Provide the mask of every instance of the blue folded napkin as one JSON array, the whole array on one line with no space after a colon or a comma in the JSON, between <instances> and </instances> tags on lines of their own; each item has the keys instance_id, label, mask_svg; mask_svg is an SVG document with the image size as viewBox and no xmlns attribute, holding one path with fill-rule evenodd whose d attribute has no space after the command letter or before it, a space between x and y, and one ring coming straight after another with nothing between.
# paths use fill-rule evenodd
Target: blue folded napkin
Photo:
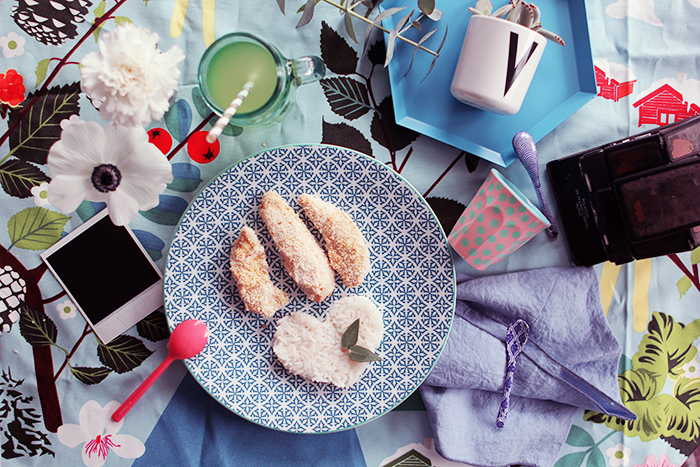
<instances>
[{"instance_id":1,"label":"blue folded napkin","mask_svg":"<svg viewBox=\"0 0 700 467\"><path fill-rule=\"evenodd\" d=\"M612 332L602 309L597 276L591 268L548 268L472 279L458 275L456 315L446 346L432 371L420 389L436 439L436 447L445 458L478 466L526 465L544 467L553 465L579 408L589 409L627 419L636 419L635 415L621 403L617 375L621 349ZM501 429L496 422L503 399L507 368L506 336L509 327L520 319L527 324L527 339L517 360L508 397L506 422Z\"/></svg>"}]
</instances>

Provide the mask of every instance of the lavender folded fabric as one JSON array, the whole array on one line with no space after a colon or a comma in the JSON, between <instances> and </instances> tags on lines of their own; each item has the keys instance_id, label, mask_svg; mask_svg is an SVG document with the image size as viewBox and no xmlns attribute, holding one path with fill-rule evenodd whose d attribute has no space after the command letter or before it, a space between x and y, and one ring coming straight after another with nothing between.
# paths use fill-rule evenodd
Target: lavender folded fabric
<instances>
[{"instance_id":1,"label":"lavender folded fabric","mask_svg":"<svg viewBox=\"0 0 700 467\"><path fill-rule=\"evenodd\" d=\"M602 309L597 277L591 268L547 268L472 279L462 275L458 277L456 317L445 348L435 367L420 389L436 439L436 448L445 458L478 466L528 465L542 467L553 465L579 408L589 409L628 419L636 418L620 401L617 373L621 349L612 332ZM529 328L527 341L518 360L509 397L507 420L503 428L497 428L496 422L503 395L506 376L506 335L508 326L518 320L524 320Z\"/></svg>"}]
</instances>

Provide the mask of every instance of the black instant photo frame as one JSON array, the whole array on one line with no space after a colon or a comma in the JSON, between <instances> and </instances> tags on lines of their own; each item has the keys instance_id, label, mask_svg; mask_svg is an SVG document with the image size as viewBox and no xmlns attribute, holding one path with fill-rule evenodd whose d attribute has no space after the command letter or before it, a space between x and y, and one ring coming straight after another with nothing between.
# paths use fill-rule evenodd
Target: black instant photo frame
<instances>
[{"instance_id":1,"label":"black instant photo frame","mask_svg":"<svg viewBox=\"0 0 700 467\"><path fill-rule=\"evenodd\" d=\"M103 209L43 253L41 257L96 334L103 342L107 343L134 325L144 317L163 305L163 284L162 275L128 226L115 226L107 214L107 209Z\"/></svg>"},{"instance_id":2,"label":"black instant photo frame","mask_svg":"<svg viewBox=\"0 0 700 467\"><path fill-rule=\"evenodd\" d=\"M622 264L635 260L688 251L700 245L700 204L696 203L700 197L700 115L547 163L547 168L574 263L581 266L589 266L606 261Z\"/></svg>"}]
</instances>

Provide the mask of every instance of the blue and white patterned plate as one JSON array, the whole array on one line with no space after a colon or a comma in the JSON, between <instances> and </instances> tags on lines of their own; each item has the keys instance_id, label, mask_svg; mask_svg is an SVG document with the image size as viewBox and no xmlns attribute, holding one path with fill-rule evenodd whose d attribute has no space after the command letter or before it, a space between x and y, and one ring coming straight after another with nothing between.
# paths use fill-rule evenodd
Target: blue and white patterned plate
<instances>
[{"instance_id":1,"label":"blue and white patterned plate","mask_svg":"<svg viewBox=\"0 0 700 467\"><path fill-rule=\"evenodd\" d=\"M219 175L195 198L181 220L170 246L164 281L165 306L170 328L185 320L195 318L205 321L211 333L205 350L185 363L193 376L215 399L235 413L258 424L287 432L324 433L351 428L387 413L414 392L430 372L445 343L453 319L455 299L455 275L446 236L425 200L401 177L381 163L358 152L339 147L301 145L271 149L241 161ZM315 194L345 210L355 221L369 243L372 268L363 285L347 290L338 277L335 293L320 304L308 300L282 268L282 264L257 209L262 195L270 190L276 190L297 212L301 211L295 199L304 192ZM377 353L384 358L371 364L357 384L347 389L305 380L286 371L270 348L278 319L298 309L324 320L327 307L339 297L351 294L362 294L372 299L382 310L385 333ZM244 224L256 231L267 252L272 280L290 295L290 303L271 318L245 312L229 270L229 250Z\"/></svg>"}]
</instances>

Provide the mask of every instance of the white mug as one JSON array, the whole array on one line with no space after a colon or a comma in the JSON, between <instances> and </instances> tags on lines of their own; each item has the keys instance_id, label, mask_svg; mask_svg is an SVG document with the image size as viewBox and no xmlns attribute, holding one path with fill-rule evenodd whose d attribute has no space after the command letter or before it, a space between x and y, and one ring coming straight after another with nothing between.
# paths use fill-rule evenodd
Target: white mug
<instances>
[{"instance_id":1,"label":"white mug","mask_svg":"<svg viewBox=\"0 0 700 467\"><path fill-rule=\"evenodd\" d=\"M504 115L513 115L519 111L546 45L546 38L534 30L508 20L484 15L474 15L470 19L459 58L450 88L452 95L460 101L481 109Z\"/></svg>"}]
</instances>

